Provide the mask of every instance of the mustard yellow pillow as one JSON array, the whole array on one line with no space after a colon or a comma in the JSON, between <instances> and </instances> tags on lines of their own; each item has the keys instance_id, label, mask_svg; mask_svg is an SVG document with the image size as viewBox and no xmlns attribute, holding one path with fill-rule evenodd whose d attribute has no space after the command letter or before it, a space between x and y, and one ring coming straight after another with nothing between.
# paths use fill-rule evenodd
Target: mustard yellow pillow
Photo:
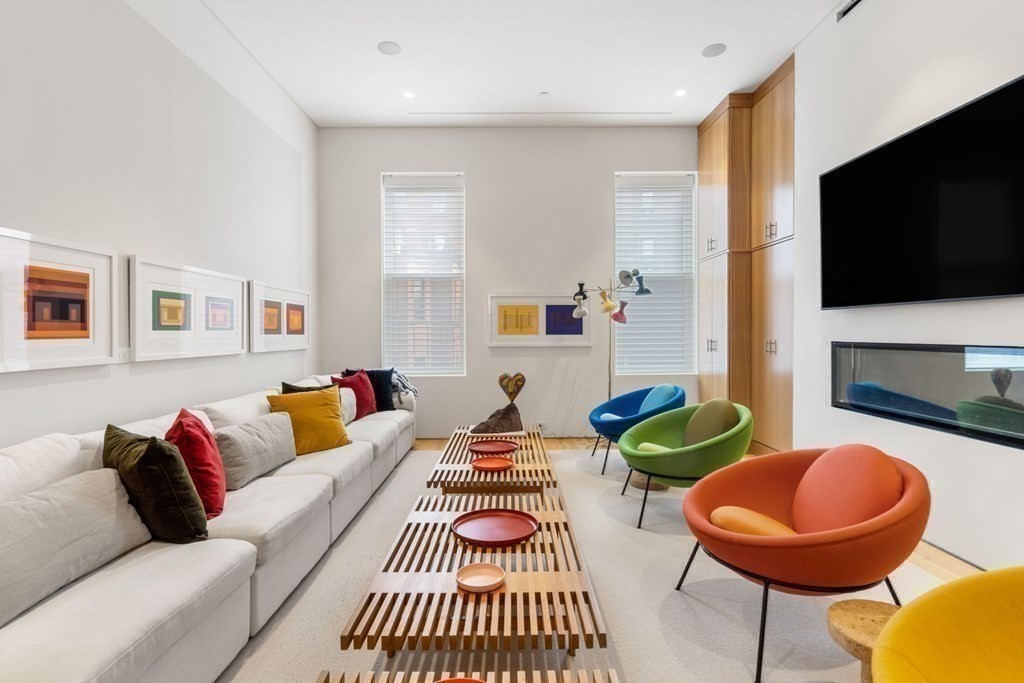
<instances>
[{"instance_id":1,"label":"mustard yellow pillow","mask_svg":"<svg viewBox=\"0 0 1024 683\"><path fill-rule=\"evenodd\" d=\"M798 534L793 529L770 517L746 508L735 506L722 506L714 510L710 516L710 520L713 525L722 529L743 534L763 536L789 536Z\"/></svg>"},{"instance_id":2,"label":"mustard yellow pillow","mask_svg":"<svg viewBox=\"0 0 1024 683\"><path fill-rule=\"evenodd\" d=\"M268 395L267 398L272 412L286 412L290 416L294 435L296 454L300 455L337 448L350 443L342 418L340 396L336 388L332 386L323 390L281 395Z\"/></svg>"},{"instance_id":3,"label":"mustard yellow pillow","mask_svg":"<svg viewBox=\"0 0 1024 683\"><path fill-rule=\"evenodd\" d=\"M673 450L662 445L649 442L641 442L636 448L637 452L648 453L661 453Z\"/></svg>"}]
</instances>

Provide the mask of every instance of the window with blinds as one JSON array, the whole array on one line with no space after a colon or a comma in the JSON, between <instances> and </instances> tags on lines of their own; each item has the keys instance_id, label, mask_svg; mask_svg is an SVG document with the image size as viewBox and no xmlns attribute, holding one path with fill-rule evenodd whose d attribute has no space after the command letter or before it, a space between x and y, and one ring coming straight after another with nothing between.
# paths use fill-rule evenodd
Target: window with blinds
<instances>
[{"instance_id":1,"label":"window with blinds","mask_svg":"<svg viewBox=\"0 0 1024 683\"><path fill-rule=\"evenodd\" d=\"M383 179L383 365L411 375L465 375L465 202L464 178L462 174L384 174Z\"/></svg>"},{"instance_id":2,"label":"window with blinds","mask_svg":"<svg viewBox=\"0 0 1024 683\"><path fill-rule=\"evenodd\" d=\"M695 290L696 259L695 244L695 176L691 174L617 174L615 188L615 269L639 269L652 295L638 298L626 293L622 299L630 302L625 311L629 323L614 326L616 375L650 374L681 374L695 372L696 301Z\"/></svg>"}]
</instances>

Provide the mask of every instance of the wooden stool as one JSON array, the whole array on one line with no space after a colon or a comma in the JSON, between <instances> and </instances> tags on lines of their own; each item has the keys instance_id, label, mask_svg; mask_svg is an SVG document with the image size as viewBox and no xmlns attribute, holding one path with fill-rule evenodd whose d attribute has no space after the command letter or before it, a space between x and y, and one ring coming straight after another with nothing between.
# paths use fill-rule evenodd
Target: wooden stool
<instances>
[{"instance_id":1,"label":"wooden stool","mask_svg":"<svg viewBox=\"0 0 1024 683\"><path fill-rule=\"evenodd\" d=\"M861 683L872 683L871 662L873 648L882 629L899 608L891 603L856 599L833 603L827 610L828 630L834 641L847 652L862 662L861 673Z\"/></svg>"}]
</instances>

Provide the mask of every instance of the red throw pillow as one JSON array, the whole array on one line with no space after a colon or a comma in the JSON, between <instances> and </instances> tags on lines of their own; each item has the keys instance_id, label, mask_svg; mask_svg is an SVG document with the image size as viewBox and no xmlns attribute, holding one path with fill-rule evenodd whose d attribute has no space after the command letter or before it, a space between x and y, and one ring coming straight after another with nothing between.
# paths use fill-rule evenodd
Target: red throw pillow
<instances>
[{"instance_id":1,"label":"red throw pillow","mask_svg":"<svg viewBox=\"0 0 1024 683\"><path fill-rule=\"evenodd\" d=\"M354 374L346 377L332 376L332 381L336 386L349 388L354 392L356 399L356 420L360 419L365 416L377 412L375 395L373 387L365 371L361 370Z\"/></svg>"},{"instance_id":2,"label":"red throw pillow","mask_svg":"<svg viewBox=\"0 0 1024 683\"><path fill-rule=\"evenodd\" d=\"M223 510L226 493L226 478L223 463L213 436L197 416L183 409L179 413L174 423L165 435L165 440L177 447L184 461L193 483L203 504L207 519L211 519L219 515Z\"/></svg>"}]
</instances>

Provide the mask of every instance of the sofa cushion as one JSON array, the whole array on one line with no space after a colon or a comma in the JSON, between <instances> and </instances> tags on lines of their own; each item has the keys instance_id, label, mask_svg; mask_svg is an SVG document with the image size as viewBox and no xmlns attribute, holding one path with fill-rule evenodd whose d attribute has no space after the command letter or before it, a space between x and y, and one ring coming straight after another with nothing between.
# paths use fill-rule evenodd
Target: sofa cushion
<instances>
[{"instance_id":1,"label":"sofa cushion","mask_svg":"<svg viewBox=\"0 0 1024 683\"><path fill-rule=\"evenodd\" d=\"M186 545L147 543L73 583L0 629L0 666L5 681L90 681L107 682L140 680L155 661L212 612L226 598L246 582L254 570L256 552L251 545L237 541L220 540Z\"/></svg>"},{"instance_id":2,"label":"sofa cushion","mask_svg":"<svg viewBox=\"0 0 1024 683\"><path fill-rule=\"evenodd\" d=\"M366 416L363 420L372 422L377 421L391 422L397 425L400 432L412 426L415 418L411 412L404 410L392 410L379 412Z\"/></svg>"},{"instance_id":3,"label":"sofa cushion","mask_svg":"<svg viewBox=\"0 0 1024 683\"><path fill-rule=\"evenodd\" d=\"M271 476L284 476L316 474L330 477L333 481L333 491L332 498L341 495L343 491L363 470L371 465L374 454L372 444L361 442L353 442L345 446L330 450L312 453L296 459L275 470Z\"/></svg>"},{"instance_id":4,"label":"sofa cushion","mask_svg":"<svg viewBox=\"0 0 1024 683\"><path fill-rule=\"evenodd\" d=\"M339 376L332 377L332 383L341 388L348 389L352 391L356 399L356 410L355 419L358 420L377 411L373 385L364 371L343 377Z\"/></svg>"},{"instance_id":5,"label":"sofa cushion","mask_svg":"<svg viewBox=\"0 0 1024 683\"><path fill-rule=\"evenodd\" d=\"M325 476L313 475L297 476L262 477L235 491L228 491L224 513L209 522L210 537L243 540L253 544L257 550L257 565L262 564L272 557L305 529L318 512L328 505L333 493L332 480Z\"/></svg>"},{"instance_id":6,"label":"sofa cushion","mask_svg":"<svg viewBox=\"0 0 1024 683\"><path fill-rule=\"evenodd\" d=\"M175 543L187 543L204 538L207 534L205 510L178 449L163 439L136 435L109 424L104 438L103 465L117 470L132 504L155 539Z\"/></svg>"},{"instance_id":7,"label":"sofa cushion","mask_svg":"<svg viewBox=\"0 0 1024 683\"><path fill-rule=\"evenodd\" d=\"M266 397L267 395L277 393L276 390L265 390L222 401L195 406L197 410L203 411L210 419L214 428L218 430L228 426L250 421L271 412Z\"/></svg>"},{"instance_id":8,"label":"sofa cushion","mask_svg":"<svg viewBox=\"0 0 1024 683\"><path fill-rule=\"evenodd\" d=\"M793 527L799 534L830 530L855 525L878 516L895 506L902 497L903 487L902 476L890 457L878 449L862 444L849 444L832 448L817 458L804 474L797 487L792 504Z\"/></svg>"},{"instance_id":9,"label":"sofa cushion","mask_svg":"<svg viewBox=\"0 0 1024 683\"><path fill-rule=\"evenodd\" d=\"M396 441L400 430L397 423L389 420L383 420L373 421L364 419L355 421L347 427L349 437L354 441L359 441L372 444L374 449L374 458L378 456Z\"/></svg>"},{"instance_id":10,"label":"sofa cushion","mask_svg":"<svg viewBox=\"0 0 1024 683\"><path fill-rule=\"evenodd\" d=\"M138 421L118 426L129 432L143 436L163 438L181 411L157 417ZM87 464L86 469L94 469L102 467L102 455L105 430L96 431L78 435L74 438L79 440L83 457ZM208 416L202 411L195 409L184 409L198 418L212 434L214 427Z\"/></svg>"},{"instance_id":11,"label":"sofa cushion","mask_svg":"<svg viewBox=\"0 0 1024 683\"><path fill-rule=\"evenodd\" d=\"M686 447L703 443L724 434L739 424L740 420L739 414L734 404L724 398L715 398L704 403L693 413L685 429L683 442Z\"/></svg>"},{"instance_id":12,"label":"sofa cushion","mask_svg":"<svg viewBox=\"0 0 1024 683\"><path fill-rule=\"evenodd\" d=\"M394 410L393 385L394 368L382 369L367 369L346 369L343 374L344 377L354 376L362 371L366 374L373 388L377 411Z\"/></svg>"},{"instance_id":13,"label":"sofa cushion","mask_svg":"<svg viewBox=\"0 0 1024 683\"><path fill-rule=\"evenodd\" d=\"M295 458L295 446L290 417L283 413L268 414L240 424L228 426L218 430L214 436L225 468L226 487L229 491L239 489L254 479Z\"/></svg>"},{"instance_id":14,"label":"sofa cushion","mask_svg":"<svg viewBox=\"0 0 1024 683\"><path fill-rule=\"evenodd\" d=\"M81 445L78 438L63 434L51 434L0 450L0 504L12 500L24 494L43 488L66 478L86 471L92 462L81 454Z\"/></svg>"},{"instance_id":15,"label":"sofa cushion","mask_svg":"<svg viewBox=\"0 0 1024 683\"><path fill-rule=\"evenodd\" d=\"M341 406L339 392L332 386L315 391L303 391L286 395L267 396L273 413L287 413L291 418L294 437L296 454L300 455L338 448L350 442L341 416Z\"/></svg>"},{"instance_id":16,"label":"sofa cushion","mask_svg":"<svg viewBox=\"0 0 1024 683\"><path fill-rule=\"evenodd\" d=\"M226 478L223 463L213 435L198 417L186 410L182 410L173 424L166 434L165 439L177 447L183 459L203 505L208 520L216 516L223 510L226 491Z\"/></svg>"},{"instance_id":17,"label":"sofa cushion","mask_svg":"<svg viewBox=\"0 0 1024 683\"><path fill-rule=\"evenodd\" d=\"M117 473L109 468L84 472L0 505L0 587L0 626L60 588L148 541L151 535L133 507Z\"/></svg>"},{"instance_id":18,"label":"sofa cushion","mask_svg":"<svg viewBox=\"0 0 1024 683\"><path fill-rule=\"evenodd\" d=\"M338 386L342 409L342 421L346 426L356 418L357 406L355 394L350 388ZM333 385L332 375L321 375L319 376L312 376L299 381L292 384L292 386L303 389L316 389Z\"/></svg>"}]
</instances>

